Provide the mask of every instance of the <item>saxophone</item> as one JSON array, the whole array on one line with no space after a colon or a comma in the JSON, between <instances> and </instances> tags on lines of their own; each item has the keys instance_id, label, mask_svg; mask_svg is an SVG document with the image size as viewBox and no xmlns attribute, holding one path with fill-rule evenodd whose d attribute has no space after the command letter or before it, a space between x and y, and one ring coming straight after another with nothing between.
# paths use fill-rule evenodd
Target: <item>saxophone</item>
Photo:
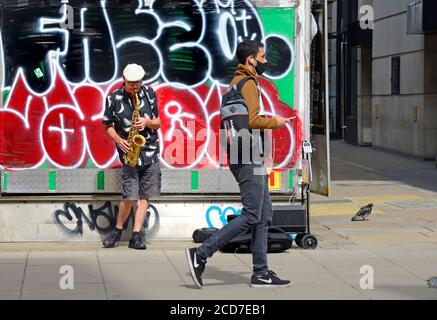
<instances>
[{"instance_id":1,"label":"saxophone","mask_svg":"<svg viewBox=\"0 0 437 320\"><path fill-rule=\"evenodd\" d=\"M124 164L132 167L136 167L141 149L145 145L146 141L145 137L139 134L137 129L135 128L135 124L138 120L139 116L139 108L140 110L138 92L136 92L135 97L135 106L132 118L131 126L128 137L128 142L130 146L129 152L124 155Z\"/></svg>"}]
</instances>

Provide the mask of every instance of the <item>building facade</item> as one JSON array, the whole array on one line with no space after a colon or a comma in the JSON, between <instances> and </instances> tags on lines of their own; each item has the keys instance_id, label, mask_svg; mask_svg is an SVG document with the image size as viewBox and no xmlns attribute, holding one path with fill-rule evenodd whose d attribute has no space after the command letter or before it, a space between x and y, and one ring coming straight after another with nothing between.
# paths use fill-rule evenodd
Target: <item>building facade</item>
<instances>
[{"instance_id":1,"label":"building facade","mask_svg":"<svg viewBox=\"0 0 437 320\"><path fill-rule=\"evenodd\" d=\"M336 0L329 2L330 14L330 97L331 135L338 138L344 138L347 142L358 145L369 145L427 159L434 159L437 153L437 27L430 17L437 7L436 1L392 0Z\"/></svg>"}]
</instances>

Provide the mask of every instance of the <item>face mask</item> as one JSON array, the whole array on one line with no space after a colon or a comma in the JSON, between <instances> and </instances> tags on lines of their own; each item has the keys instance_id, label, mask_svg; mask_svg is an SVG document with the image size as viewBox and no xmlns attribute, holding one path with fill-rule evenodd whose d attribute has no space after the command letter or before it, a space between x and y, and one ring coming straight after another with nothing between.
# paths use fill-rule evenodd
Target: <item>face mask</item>
<instances>
[{"instance_id":1,"label":"face mask","mask_svg":"<svg viewBox=\"0 0 437 320\"><path fill-rule=\"evenodd\" d=\"M257 63L257 67L256 65L255 69L258 75L261 75L266 71L267 63L262 63L257 60L256 59Z\"/></svg>"}]
</instances>

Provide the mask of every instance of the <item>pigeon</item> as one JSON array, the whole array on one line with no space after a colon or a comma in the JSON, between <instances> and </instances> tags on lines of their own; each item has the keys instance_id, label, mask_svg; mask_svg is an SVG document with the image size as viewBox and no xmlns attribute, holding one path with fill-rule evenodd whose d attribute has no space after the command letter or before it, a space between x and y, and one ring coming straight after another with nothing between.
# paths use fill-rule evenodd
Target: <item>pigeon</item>
<instances>
[{"instance_id":1,"label":"pigeon","mask_svg":"<svg viewBox=\"0 0 437 320\"><path fill-rule=\"evenodd\" d=\"M434 277L429 278L427 281L428 287L431 288L437 288L437 277L434 276Z\"/></svg>"},{"instance_id":2,"label":"pigeon","mask_svg":"<svg viewBox=\"0 0 437 320\"><path fill-rule=\"evenodd\" d=\"M360 208L358 212L352 217L351 221L363 221L367 220L367 218L371 213L373 205L373 203L371 203L361 208Z\"/></svg>"}]
</instances>

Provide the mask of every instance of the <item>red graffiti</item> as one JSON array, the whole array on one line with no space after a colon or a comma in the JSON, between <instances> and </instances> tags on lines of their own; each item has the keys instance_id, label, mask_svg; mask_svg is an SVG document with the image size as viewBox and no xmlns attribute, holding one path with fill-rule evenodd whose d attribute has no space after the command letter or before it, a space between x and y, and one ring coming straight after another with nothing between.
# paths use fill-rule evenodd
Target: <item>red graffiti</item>
<instances>
[{"instance_id":1,"label":"red graffiti","mask_svg":"<svg viewBox=\"0 0 437 320\"><path fill-rule=\"evenodd\" d=\"M120 167L114 144L106 134L101 122L105 104L105 96L123 84L120 79L107 87L89 83L74 85L67 82L61 71L56 69L53 84L45 94L38 94L29 89L22 72L18 72L16 80L9 93L9 99L4 109L0 109L0 165L8 169L38 168L45 163L57 168L81 168L90 165L100 168L111 168ZM161 156L164 165L171 168L210 168L217 167L219 160L219 109L222 96L226 88L216 84L199 86L195 88L156 83L152 86L156 89L160 116L162 124L160 132ZM273 131L273 162L280 168L291 168L299 157L303 133L302 121L297 117L297 112L281 101L277 90L273 83L263 79L261 83L263 103L266 116L281 115L287 117L296 117L288 127Z\"/></svg>"},{"instance_id":2,"label":"red graffiti","mask_svg":"<svg viewBox=\"0 0 437 320\"><path fill-rule=\"evenodd\" d=\"M7 109L0 110L0 165L9 168L27 168L34 167L44 161L44 152L41 146L39 134L41 120L46 112L44 102L39 98L31 96L27 89L21 72L19 72L15 84L11 91Z\"/></svg>"}]
</instances>

